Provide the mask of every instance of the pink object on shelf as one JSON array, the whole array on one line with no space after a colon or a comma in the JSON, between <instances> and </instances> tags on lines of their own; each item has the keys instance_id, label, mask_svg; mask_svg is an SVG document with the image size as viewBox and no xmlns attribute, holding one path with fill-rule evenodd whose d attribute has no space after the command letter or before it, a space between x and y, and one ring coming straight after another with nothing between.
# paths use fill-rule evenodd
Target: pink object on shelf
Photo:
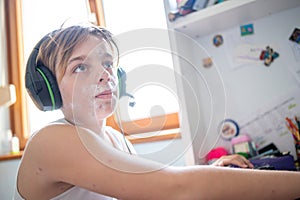
<instances>
[{"instance_id":1,"label":"pink object on shelf","mask_svg":"<svg viewBox=\"0 0 300 200\"><path fill-rule=\"evenodd\" d=\"M207 162L211 162L225 155L228 155L228 153L226 149L222 147L218 147L218 148L213 149L207 154L206 158Z\"/></svg>"},{"instance_id":2,"label":"pink object on shelf","mask_svg":"<svg viewBox=\"0 0 300 200\"><path fill-rule=\"evenodd\" d=\"M248 142L251 141L250 137L246 134L242 135L240 135L231 139L231 144L234 145L238 143Z\"/></svg>"},{"instance_id":3,"label":"pink object on shelf","mask_svg":"<svg viewBox=\"0 0 300 200\"><path fill-rule=\"evenodd\" d=\"M250 135L244 134L242 135L240 135L231 139L231 142L233 153L243 153L247 154L247 157L250 158L256 155L257 155L256 147L254 143L249 136Z\"/></svg>"}]
</instances>

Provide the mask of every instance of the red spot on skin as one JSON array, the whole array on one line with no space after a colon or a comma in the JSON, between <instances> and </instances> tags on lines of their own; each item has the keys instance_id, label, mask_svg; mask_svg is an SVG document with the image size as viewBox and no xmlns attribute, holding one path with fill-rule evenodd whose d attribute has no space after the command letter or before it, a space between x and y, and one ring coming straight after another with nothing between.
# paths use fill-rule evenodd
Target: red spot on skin
<instances>
[{"instance_id":1,"label":"red spot on skin","mask_svg":"<svg viewBox=\"0 0 300 200\"><path fill-rule=\"evenodd\" d=\"M43 171L43 169L39 167L35 174L38 175Z\"/></svg>"}]
</instances>

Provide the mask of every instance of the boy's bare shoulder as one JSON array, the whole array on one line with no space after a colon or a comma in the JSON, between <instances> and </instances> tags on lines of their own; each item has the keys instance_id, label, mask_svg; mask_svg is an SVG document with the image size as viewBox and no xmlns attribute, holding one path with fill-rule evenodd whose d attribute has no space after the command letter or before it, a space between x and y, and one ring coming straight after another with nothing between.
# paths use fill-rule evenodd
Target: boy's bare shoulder
<instances>
[{"instance_id":1,"label":"boy's bare shoulder","mask_svg":"<svg viewBox=\"0 0 300 200\"><path fill-rule=\"evenodd\" d=\"M78 148L78 144L80 143L80 140L78 136L78 132L80 131L84 131L86 130L82 130L82 128L67 124L50 124L46 126L37 131L31 138L28 143L28 151L32 150L36 152L43 152L45 153L51 151L52 156L59 148L64 148L68 147L70 149L75 148L73 149Z\"/></svg>"}]
</instances>

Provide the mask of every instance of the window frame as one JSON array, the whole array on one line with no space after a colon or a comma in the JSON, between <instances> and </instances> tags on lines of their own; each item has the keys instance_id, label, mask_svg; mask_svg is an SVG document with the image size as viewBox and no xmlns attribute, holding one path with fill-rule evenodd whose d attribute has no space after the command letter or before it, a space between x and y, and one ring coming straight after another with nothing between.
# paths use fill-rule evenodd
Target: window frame
<instances>
[{"instance_id":1,"label":"window frame","mask_svg":"<svg viewBox=\"0 0 300 200\"><path fill-rule=\"evenodd\" d=\"M17 154L13 154L3 155L0 156L0 161L7 160L15 159L19 159L22 155L22 150L24 149L29 136L28 131L29 131L27 114L27 108L25 96L24 69L24 59L22 27L22 9L21 0L4 0L4 14L5 18L4 23L6 39L6 49L7 63L8 80L9 84L15 85L16 91L16 102L9 107L10 123L10 128L15 135L19 138L20 142L20 146L21 152Z\"/></svg>"},{"instance_id":2,"label":"window frame","mask_svg":"<svg viewBox=\"0 0 300 200\"><path fill-rule=\"evenodd\" d=\"M25 96L26 93L24 80L25 74L24 56L24 52L22 24L22 9L21 0L4 0L5 8L5 24L7 43L6 41L7 51L7 56L8 76L8 81L16 86L16 102L9 108L10 120L10 125L12 132L18 136L20 141L20 148L23 150L29 137L28 130L29 132L27 113L26 97Z\"/></svg>"}]
</instances>

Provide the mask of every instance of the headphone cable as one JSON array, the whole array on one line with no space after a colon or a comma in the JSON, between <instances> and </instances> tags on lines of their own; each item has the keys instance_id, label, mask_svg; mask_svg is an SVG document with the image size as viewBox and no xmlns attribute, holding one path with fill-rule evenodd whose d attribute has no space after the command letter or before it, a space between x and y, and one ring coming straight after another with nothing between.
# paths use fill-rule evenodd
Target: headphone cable
<instances>
[{"instance_id":1,"label":"headphone cable","mask_svg":"<svg viewBox=\"0 0 300 200\"><path fill-rule=\"evenodd\" d=\"M125 133L122 125L120 114L120 108L118 105L115 113L117 124L119 126L121 133L123 136L124 141L126 146L129 153L130 154L132 155L132 153L129 147L128 143L126 139Z\"/></svg>"}]
</instances>

